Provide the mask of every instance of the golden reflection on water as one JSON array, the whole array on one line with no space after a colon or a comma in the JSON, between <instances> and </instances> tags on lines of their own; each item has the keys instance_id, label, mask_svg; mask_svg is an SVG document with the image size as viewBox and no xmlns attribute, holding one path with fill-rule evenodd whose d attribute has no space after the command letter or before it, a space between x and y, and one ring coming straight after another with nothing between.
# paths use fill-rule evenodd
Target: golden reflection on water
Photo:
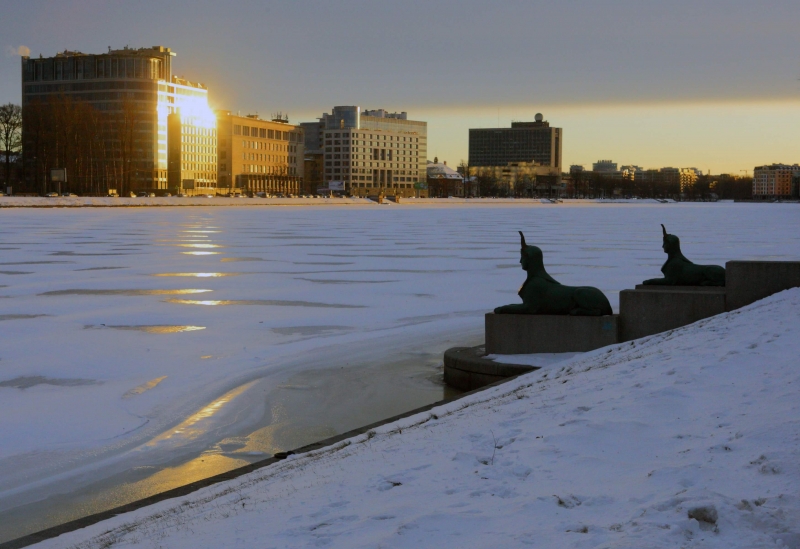
<instances>
[{"instance_id":1,"label":"golden reflection on water","mask_svg":"<svg viewBox=\"0 0 800 549\"><path fill-rule=\"evenodd\" d=\"M125 504L151 495L156 494L228 471L252 462L253 460L238 459L218 454L204 454L176 467L169 467L162 469L143 479L117 486L100 501L101 505L95 505L98 511Z\"/></svg>"},{"instance_id":2,"label":"golden reflection on water","mask_svg":"<svg viewBox=\"0 0 800 549\"><path fill-rule=\"evenodd\" d=\"M224 247L224 246L213 244L208 244L202 243L204 244L178 244L177 246L181 247L196 248L220 248Z\"/></svg>"},{"instance_id":3,"label":"golden reflection on water","mask_svg":"<svg viewBox=\"0 0 800 549\"><path fill-rule=\"evenodd\" d=\"M143 325L137 326L107 326L110 328L122 330L131 330L157 334L167 334L203 330L207 328L201 326L183 325Z\"/></svg>"},{"instance_id":4,"label":"golden reflection on water","mask_svg":"<svg viewBox=\"0 0 800 549\"><path fill-rule=\"evenodd\" d=\"M189 255L199 255L197 256L204 255L217 255L221 253L219 252L199 251L190 251L188 252L181 252L182 254Z\"/></svg>"},{"instance_id":5,"label":"golden reflection on water","mask_svg":"<svg viewBox=\"0 0 800 549\"><path fill-rule=\"evenodd\" d=\"M227 404L253 386L258 380L243 385L232 390L227 393L193 414L172 430L161 434L145 445L148 446L158 445L162 441L169 440L177 436L184 437L188 439L192 439L203 433L205 430L197 427L198 423L213 416L221 410Z\"/></svg>"},{"instance_id":6,"label":"golden reflection on water","mask_svg":"<svg viewBox=\"0 0 800 549\"><path fill-rule=\"evenodd\" d=\"M188 300L170 299L165 301L169 303L182 304L203 305L207 306L224 305L228 305L232 303L231 301L227 300Z\"/></svg>"},{"instance_id":7,"label":"golden reflection on water","mask_svg":"<svg viewBox=\"0 0 800 549\"><path fill-rule=\"evenodd\" d=\"M242 273L232 273L210 272L205 273L161 273L155 274L152 276L165 277L188 277L209 278L216 277L237 276Z\"/></svg>"},{"instance_id":8,"label":"golden reflection on water","mask_svg":"<svg viewBox=\"0 0 800 549\"><path fill-rule=\"evenodd\" d=\"M179 295L205 293L213 291L209 289L181 289L169 290L155 289L151 290L139 289L112 289L108 290L94 289L69 289L67 290L59 290L47 292L38 295L47 296L84 295L114 295L133 296L156 295Z\"/></svg>"},{"instance_id":9,"label":"golden reflection on water","mask_svg":"<svg viewBox=\"0 0 800 549\"><path fill-rule=\"evenodd\" d=\"M162 382L168 376L161 376L136 387L126 392L123 396L123 398L130 398L137 395L141 394L148 390L152 389Z\"/></svg>"}]
</instances>

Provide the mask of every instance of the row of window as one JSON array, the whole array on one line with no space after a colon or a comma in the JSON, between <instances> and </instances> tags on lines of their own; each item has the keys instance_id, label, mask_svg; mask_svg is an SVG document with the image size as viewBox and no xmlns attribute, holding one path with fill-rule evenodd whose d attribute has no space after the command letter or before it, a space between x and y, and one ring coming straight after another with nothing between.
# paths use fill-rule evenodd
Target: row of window
<instances>
[{"instance_id":1,"label":"row of window","mask_svg":"<svg viewBox=\"0 0 800 549\"><path fill-rule=\"evenodd\" d=\"M295 132L289 132L277 130L245 126L235 124L233 127L233 134L238 135L268 139L273 139L287 141L298 142L302 141L301 133Z\"/></svg>"},{"instance_id":2,"label":"row of window","mask_svg":"<svg viewBox=\"0 0 800 549\"><path fill-rule=\"evenodd\" d=\"M38 59L29 59L24 63L23 76L24 81L40 81L106 78L130 78L156 80L166 78L163 63L158 59L104 57L106 56L83 56L77 57Z\"/></svg>"},{"instance_id":3,"label":"row of window","mask_svg":"<svg viewBox=\"0 0 800 549\"><path fill-rule=\"evenodd\" d=\"M243 160L247 160L265 162L287 162L293 164L297 164L297 157L291 156L273 155L250 153L245 153L243 153ZM225 160L226 156L223 152L220 157Z\"/></svg>"},{"instance_id":4,"label":"row of window","mask_svg":"<svg viewBox=\"0 0 800 549\"><path fill-rule=\"evenodd\" d=\"M412 142L419 143L419 137L412 137L387 135L362 134L356 133L334 133L328 132L324 135L327 140L332 138L337 139L341 138L348 139L352 137L352 139L356 139L360 138L365 139L371 139L387 141L393 141Z\"/></svg>"},{"instance_id":5,"label":"row of window","mask_svg":"<svg viewBox=\"0 0 800 549\"><path fill-rule=\"evenodd\" d=\"M358 188L373 188L373 184L369 182L365 183L361 182L353 182L351 187ZM396 183L389 186L399 188L406 188L410 189L413 188L413 183ZM379 184L375 182L374 188L380 188Z\"/></svg>"},{"instance_id":6,"label":"row of window","mask_svg":"<svg viewBox=\"0 0 800 549\"><path fill-rule=\"evenodd\" d=\"M249 148L259 150L267 150L291 152L297 152L297 145L288 145L273 143L267 143L252 141L246 141L242 140L242 146L245 148Z\"/></svg>"},{"instance_id":7,"label":"row of window","mask_svg":"<svg viewBox=\"0 0 800 549\"><path fill-rule=\"evenodd\" d=\"M270 166L247 164L243 164L243 171L246 173L252 173L271 174L280 175L282 174L297 175L297 167L288 166Z\"/></svg>"}]
</instances>

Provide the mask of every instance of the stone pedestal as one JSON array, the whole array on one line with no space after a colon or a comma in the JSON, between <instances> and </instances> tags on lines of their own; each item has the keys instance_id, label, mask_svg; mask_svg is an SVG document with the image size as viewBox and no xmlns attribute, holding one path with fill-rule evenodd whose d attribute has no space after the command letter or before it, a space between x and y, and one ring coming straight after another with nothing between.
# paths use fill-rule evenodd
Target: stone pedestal
<instances>
[{"instance_id":1,"label":"stone pedestal","mask_svg":"<svg viewBox=\"0 0 800 549\"><path fill-rule=\"evenodd\" d=\"M597 317L587 316L552 315L524 315L487 313L485 319L486 354L521 354L575 352L584 352L613 344L618 342L618 316L614 315Z\"/></svg>"},{"instance_id":2,"label":"stone pedestal","mask_svg":"<svg viewBox=\"0 0 800 549\"><path fill-rule=\"evenodd\" d=\"M485 345L476 347L459 347L448 349L444 354L444 382L450 386L465 391L470 391L500 381L539 369L539 367L533 366L498 363L485 358Z\"/></svg>"},{"instance_id":3,"label":"stone pedestal","mask_svg":"<svg viewBox=\"0 0 800 549\"><path fill-rule=\"evenodd\" d=\"M727 310L731 311L749 304L778 292L795 287L800 287L800 261L789 262L781 261L728 261L726 265Z\"/></svg>"},{"instance_id":4,"label":"stone pedestal","mask_svg":"<svg viewBox=\"0 0 800 549\"><path fill-rule=\"evenodd\" d=\"M688 286L661 286L637 285L635 290L624 290L620 292L620 341L627 341L681 327L697 321L726 311L726 287Z\"/></svg>"}]
</instances>

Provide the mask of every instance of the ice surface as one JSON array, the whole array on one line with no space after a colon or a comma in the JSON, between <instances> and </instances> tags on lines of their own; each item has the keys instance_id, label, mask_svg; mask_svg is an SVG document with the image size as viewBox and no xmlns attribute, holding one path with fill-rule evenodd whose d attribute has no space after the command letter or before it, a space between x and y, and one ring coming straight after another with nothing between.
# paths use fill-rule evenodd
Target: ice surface
<instances>
[{"instance_id":1,"label":"ice surface","mask_svg":"<svg viewBox=\"0 0 800 549\"><path fill-rule=\"evenodd\" d=\"M550 273L564 284L599 286L617 308L619 291L656 275L663 261L660 222L681 237L684 253L695 262L723 264L728 259L798 259L800 243L790 228L797 224L795 205L683 204L571 204L543 205L509 201L490 206L424 203L383 208L359 206L318 207L3 209L0 221L4 241L17 249L0 251L0 263L22 265L28 274L0 274L4 294L0 338L0 383L25 378L97 380L97 384L72 386L39 384L26 388L0 386L0 510L24 500L23 494L53 486L69 489L68 479L84 478L103 466L153 466L189 447L202 448L228 428L257 420L244 395L225 402L191 434L149 443L235 389L261 378L285 379L286 374L312 368L338 368L354 358L377 364L408 348L428 349L449 339L454 347L483 333L483 312L512 301L525 273L509 267L518 261L518 230L524 230L528 242L541 246ZM145 329L83 329L84 327L198 326L206 329L156 334ZM286 335L281 329L302 326L347 326L348 330ZM201 242L218 247L212 255L188 255L181 245ZM152 276L165 273L228 273L241 276L194 278ZM206 289L197 299L165 294ZM135 389L159 377L164 379L150 389L136 394Z\"/></svg>"}]
</instances>

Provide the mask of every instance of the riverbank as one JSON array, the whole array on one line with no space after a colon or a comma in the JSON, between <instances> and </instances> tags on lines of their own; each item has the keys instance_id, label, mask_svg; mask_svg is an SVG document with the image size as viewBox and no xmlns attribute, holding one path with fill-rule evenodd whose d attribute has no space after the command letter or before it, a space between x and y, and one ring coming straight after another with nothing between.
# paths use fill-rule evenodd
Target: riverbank
<instances>
[{"instance_id":1,"label":"riverbank","mask_svg":"<svg viewBox=\"0 0 800 549\"><path fill-rule=\"evenodd\" d=\"M324 207L347 206L367 206L371 207L392 206L434 206L449 207L514 205L519 206L552 207L561 204L579 205L616 204L657 205L675 202L650 199L624 199L614 200L592 199L569 199L554 201L544 199L484 198L402 198L398 201L386 199L382 204L367 198L350 197L334 198L256 198L219 196L169 197L23 197L5 196L0 198L0 208L117 208L211 206L241 207L264 206L315 206Z\"/></svg>"},{"instance_id":2,"label":"riverbank","mask_svg":"<svg viewBox=\"0 0 800 549\"><path fill-rule=\"evenodd\" d=\"M800 472L799 468L800 371L795 367L800 344L800 288L779 293L753 305L670 332L594 351L447 405L381 427L327 448L298 455L235 480L109 520L38 545L43 547L133 547L154 542L174 548L277 546L384 547L508 546L557 547L615 546L742 548L777 546L795 547L800 541Z\"/></svg>"}]
</instances>

